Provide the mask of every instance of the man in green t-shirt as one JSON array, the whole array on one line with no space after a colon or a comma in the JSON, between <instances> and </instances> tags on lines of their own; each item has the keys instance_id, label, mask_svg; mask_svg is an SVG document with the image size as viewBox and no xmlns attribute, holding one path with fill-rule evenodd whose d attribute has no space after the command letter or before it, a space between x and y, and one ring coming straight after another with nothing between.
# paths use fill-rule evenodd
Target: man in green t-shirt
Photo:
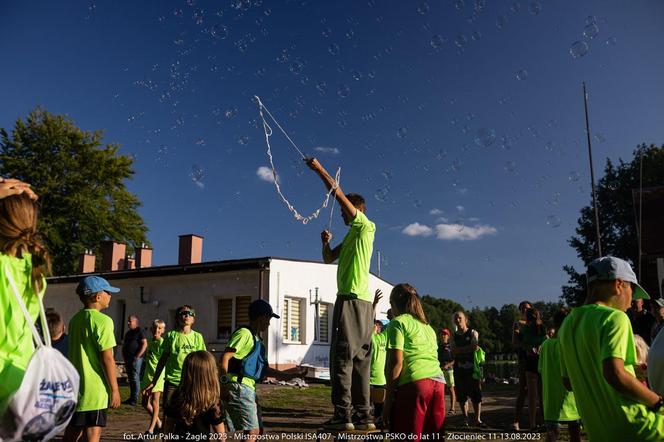
<instances>
[{"instance_id":1,"label":"man in green t-shirt","mask_svg":"<svg viewBox=\"0 0 664 442\"><path fill-rule=\"evenodd\" d=\"M117 381L113 349L116 345L113 320L100 311L109 307L112 293L116 293L121 290L110 285L106 279L96 276L88 276L81 280L76 291L85 308L74 315L69 323L69 359L76 368L80 376L79 398L76 410L65 432L64 441L77 441L83 437L90 442L95 442L101 439L102 428L106 426L108 408L118 408L121 400Z\"/></svg>"},{"instance_id":2,"label":"man in green t-shirt","mask_svg":"<svg viewBox=\"0 0 664 442\"><path fill-rule=\"evenodd\" d=\"M633 333L629 319L624 312L630 306L632 299L649 299L647 293L638 285L636 276L628 263L618 258L607 256L595 260L589 264L587 272L588 290L586 304L573 310L565 320L558 334L560 341L560 366L564 387L574 392L576 403L590 441L664 441L664 416L662 412L663 398L636 379L633 367L637 362Z\"/></svg>"},{"instance_id":3,"label":"man in green t-shirt","mask_svg":"<svg viewBox=\"0 0 664 442\"><path fill-rule=\"evenodd\" d=\"M331 263L338 259L337 276L337 299L334 307L332 325L332 339L330 349L330 370L332 390L332 402L335 408L333 417L324 424L326 428L336 430L375 429L370 410L370 392L369 383L365 381L370 378L372 323L373 319L372 298L368 285L370 265L376 228L374 223L365 216L366 206L364 198L357 194L344 194L338 184L315 158L308 158L306 163L323 181L328 190L332 191L341 208L341 214L344 222L350 229L341 244L333 249L329 246L333 235L328 231L321 232L323 262Z\"/></svg>"},{"instance_id":4,"label":"man in green t-shirt","mask_svg":"<svg viewBox=\"0 0 664 442\"><path fill-rule=\"evenodd\" d=\"M255 383L267 376L288 380L298 377L304 377L307 369L297 368L286 372L274 369L269 366L267 359L265 346L260 334L268 330L272 318L280 318L273 310L270 304L265 300L259 299L252 302L249 307L250 325L239 328L232 334L221 357L219 366L221 390L226 422L229 432L241 431L246 435L257 435L263 433L263 426L260 406L257 401ZM243 362L247 358L248 367L243 367Z\"/></svg>"}]
</instances>

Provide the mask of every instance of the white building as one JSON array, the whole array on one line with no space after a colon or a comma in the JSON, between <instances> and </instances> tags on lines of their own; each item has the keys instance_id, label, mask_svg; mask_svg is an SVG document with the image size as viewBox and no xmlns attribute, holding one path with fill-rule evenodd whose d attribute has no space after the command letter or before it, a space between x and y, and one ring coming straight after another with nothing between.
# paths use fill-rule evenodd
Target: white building
<instances>
[{"instance_id":1,"label":"white building","mask_svg":"<svg viewBox=\"0 0 664 442\"><path fill-rule=\"evenodd\" d=\"M328 367L332 311L336 296L336 264L269 257L199 263L202 238L189 235L180 238L180 264L154 267L150 267L151 249L138 249L137 254L150 253L136 258L137 268L133 268L134 262L124 256L124 245L109 242L102 261L103 272L93 274L102 276L122 291L113 295L110 307L103 312L114 320L116 338L119 345L126 330L127 315L134 314L140 318L140 326L149 333L149 327L153 319L160 318L166 322L167 330L173 328L175 321L175 310L182 304L189 304L197 311L194 329L202 333L210 351L221 352L232 332L239 326L248 324L248 306L255 299L267 299L281 319L273 319L265 340L270 364L282 369L305 363L317 367ZM81 278L94 273L87 272L82 274L49 278L44 305L59 312L67 322L82 306L74 290ZM376 317L384 320L389 304L389 294L393 286L371 273L369 283L371 293L380 288L384 295L377 309ZM82 256L82 270L86 270L84 260L94 262L94 255ZM123 267L131 267L125 270L114 270ZM120 353L116 351L116 358L121 359Z\"/></svg>"}]
</instances>

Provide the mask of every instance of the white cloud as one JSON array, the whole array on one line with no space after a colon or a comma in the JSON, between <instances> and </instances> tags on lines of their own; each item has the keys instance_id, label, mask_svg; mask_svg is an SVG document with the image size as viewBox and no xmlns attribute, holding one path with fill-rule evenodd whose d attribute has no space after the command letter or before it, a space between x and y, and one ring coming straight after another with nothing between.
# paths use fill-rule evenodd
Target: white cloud
<instances>
[{"instance_id":1,"label":"white cloud","mask_svg":"<svg viewBox=\"0 0 664 442\"><path fill-rule=\"evenodd\" d=\"M443 213L442 210L441 210L437 208L433 208L435 209L431 209L429 213L432 215L439 215Z\"/></svg>"},{"instance_id":2,"label":"white cloud","mask_svg":"<svg viewBox=\"0 0 664 442\"><path fill-rule=\"evenodd\" d=\"M273 170L269 168L264 166L262 166L257 169L256 174L260 179L269 182L274 183L274 176L272 171ZM278 180L278 175L277 178Z\"/></svg>"},{"instance_id":3,"label":"white cloud","mask_svg":"<svg viewBox=\"0 0 664 442\"><path fill-rule=\"evenodd\" d=\"M484 236L497 234L497 229L493 227L485 225L468 226L461 224L439 224L435 226L436 237L441 240L458 240L462 241L479 239Z\"/></svg>"},{"instance_id":4,"label":"white cloud","mask_svg":"<svg viewBox=\"0 0 664 442\"><path fill-rule=\"evenodd\" d=\"M429 227L416 222L411 224L410 224L403 229L402 233L408 236L430 236L434 231Z\"/></svg>"},{"instance_id":5,"label":"white cloud","mask_svg":"<svg viewBox=\"0 0 664 442\"><path fill-rule=\"evenodd\" d=\"M437 218L436 222L441 223L448 223L449 219L445 217L440 217L438 218Z\"/></svg>"},{"instance_id":6,"label":"white cloud","mask_svg":"<svg viewBox=\"0 0 664 442\"><path fill-rule=\"evenodd\" d=\"M463 212L465 209L465 207L460 205L457 205L456 208L459 212Z\"/></svg>"},{"instance_id":7,"label":"white cloud","mask_svg":"<svg viewBox=\"0 0 664 442\"><path fill-rule=\"evenodd\" d=\"M338 155L340 152L341 151L337 148L325 147L319 147L321 146L313 148L315 151L328 154Z\"/></svg>"}]
</instances>

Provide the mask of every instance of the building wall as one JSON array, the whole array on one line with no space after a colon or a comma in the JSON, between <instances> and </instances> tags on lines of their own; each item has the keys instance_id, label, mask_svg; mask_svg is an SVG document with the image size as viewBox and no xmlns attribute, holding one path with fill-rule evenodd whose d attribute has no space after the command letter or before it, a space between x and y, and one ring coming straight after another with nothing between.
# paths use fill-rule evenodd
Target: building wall
<instances>
[{"instance_id":1,"label":"building wall","mask_svg":"<svg viewBox=\"0 0 664 442\"><path fill-rule=\"evenodd\" d=\"M119 344L123 333L126 329L126 317L132 313L139 317L141 327L149 334L149 328L153 320L157 318L164 320L168 330L174 329L175 309L184 304L190 304L196 311L196 321L193 328L204 335L208 348L212 351L222 351L225 347L225 341L217 338L217 311L218 299L239 296L250 296L254 299L258 298L259 282L259 270L246 270L245 271L223 272L189 275L179 275L147 278L109 279L110 284L121 289L119 293L113 295L110 307L103 312L114 320L116 337ZM75 293L76 283L48 284L45 299L45 308L53 308L62 314L66 323L83 306ZM140 302L140 287L143 288L145 305ZM116 352L116 358L121 358L120 354Z\"/></svg>"},{"instance_id":2,"label":"building wall","mask_svg":"<svg viewBox=\"0 0 664 442\"><path fill-rule=\"evenodd\" d=\"M270 363L282 368L286 368L301 364L308 364L318 367L327 367L329 363L329 341L331 337L332 308L336 298L336 265L272 259L267 280L269 287L263 289L275 311L282 319L273 319L265 338ZM167 330L174 329L175 309L184 304L190 304L196 311L196 320L194 329L203 334L209 350L218 355L226 347L226 339L217 337L218 300L247 296L254 300L259 298L259 270L240 271L119 279L109 279L110 284L121 289L120 293L112 295L111 306L103 312L114 320L116 337L119 346L126 331L126 319L129 314L137 315L147 337L152 320L159 318L166 322ZM75 293L76 283L48 284L45 299L45 308L53 308L61 314L66 323L83 306ZM283 338L284 298L298 299L301 310L301 343L289 342ZM319 342L315 340L316 327L315 300L317 286L319 301L328 304L327 342ZM377 310L377 317L383 319L389 306L389 295L392 285L370 274L370 289L372 293L379 287L385 294ZM233 330L242 324L235 321L235 305L233 305ZM121 360L121 354L116 349L116 359ZM141 286L145 303L141 303Z\"/></svg>"},{"instance_id":3,"label":"building wall","mask_svg":"<svg viewBox=\"0 0 664 442\"><path fill-rule=\"evenodd\" d=\"M331 337L332 308L336 298L336 264L299 262L274 259L270 265L270 284L269 301L281 318L273 320L269 331L268 360L282 369L302 364L307 364L319 367L329 367L329 342L316 342L315 337L315 302L316 288L318 286L318 300L329 305L328 341ZM284 309L284 298L298 299L306 309L302 319L302 328L301 343L294 343L284 339L283 321L285 320ZM377 309L377 317L384 320L389 304L389 295L392 285L370 274L369 288L372 293L380 287L384 295Z\"/></svg>"}]
</instances>

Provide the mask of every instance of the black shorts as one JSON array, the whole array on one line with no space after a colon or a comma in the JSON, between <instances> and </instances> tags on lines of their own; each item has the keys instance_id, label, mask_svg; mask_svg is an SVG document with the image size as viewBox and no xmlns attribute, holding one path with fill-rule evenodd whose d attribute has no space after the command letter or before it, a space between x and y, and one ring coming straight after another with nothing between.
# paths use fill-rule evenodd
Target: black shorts
<instances>
[{"instance_id":1,"label":"black shorts","mask_svg":"<svg viewBox=\"0 0 664 442\"><path fill-rule=\"evenodd\" d=\"M106 427L107 417L107 409L101 409L103 410L82 411L78 411L74 413L71 420L69 425L77 427Z\"/></svg>"},{"instance_id":2,"label":"black shorts","mask_svg":"<svg viewBox=\"0 0 664 442\"><path fill-rule=\"evenodd\" d=\"M482 398L480 381L472 377L473 369L460 369L458 368L454 370L456 392L458 403L463 405L469 397L473 402L480 403L482 402Z\"/></svg>"}]
</instances>

